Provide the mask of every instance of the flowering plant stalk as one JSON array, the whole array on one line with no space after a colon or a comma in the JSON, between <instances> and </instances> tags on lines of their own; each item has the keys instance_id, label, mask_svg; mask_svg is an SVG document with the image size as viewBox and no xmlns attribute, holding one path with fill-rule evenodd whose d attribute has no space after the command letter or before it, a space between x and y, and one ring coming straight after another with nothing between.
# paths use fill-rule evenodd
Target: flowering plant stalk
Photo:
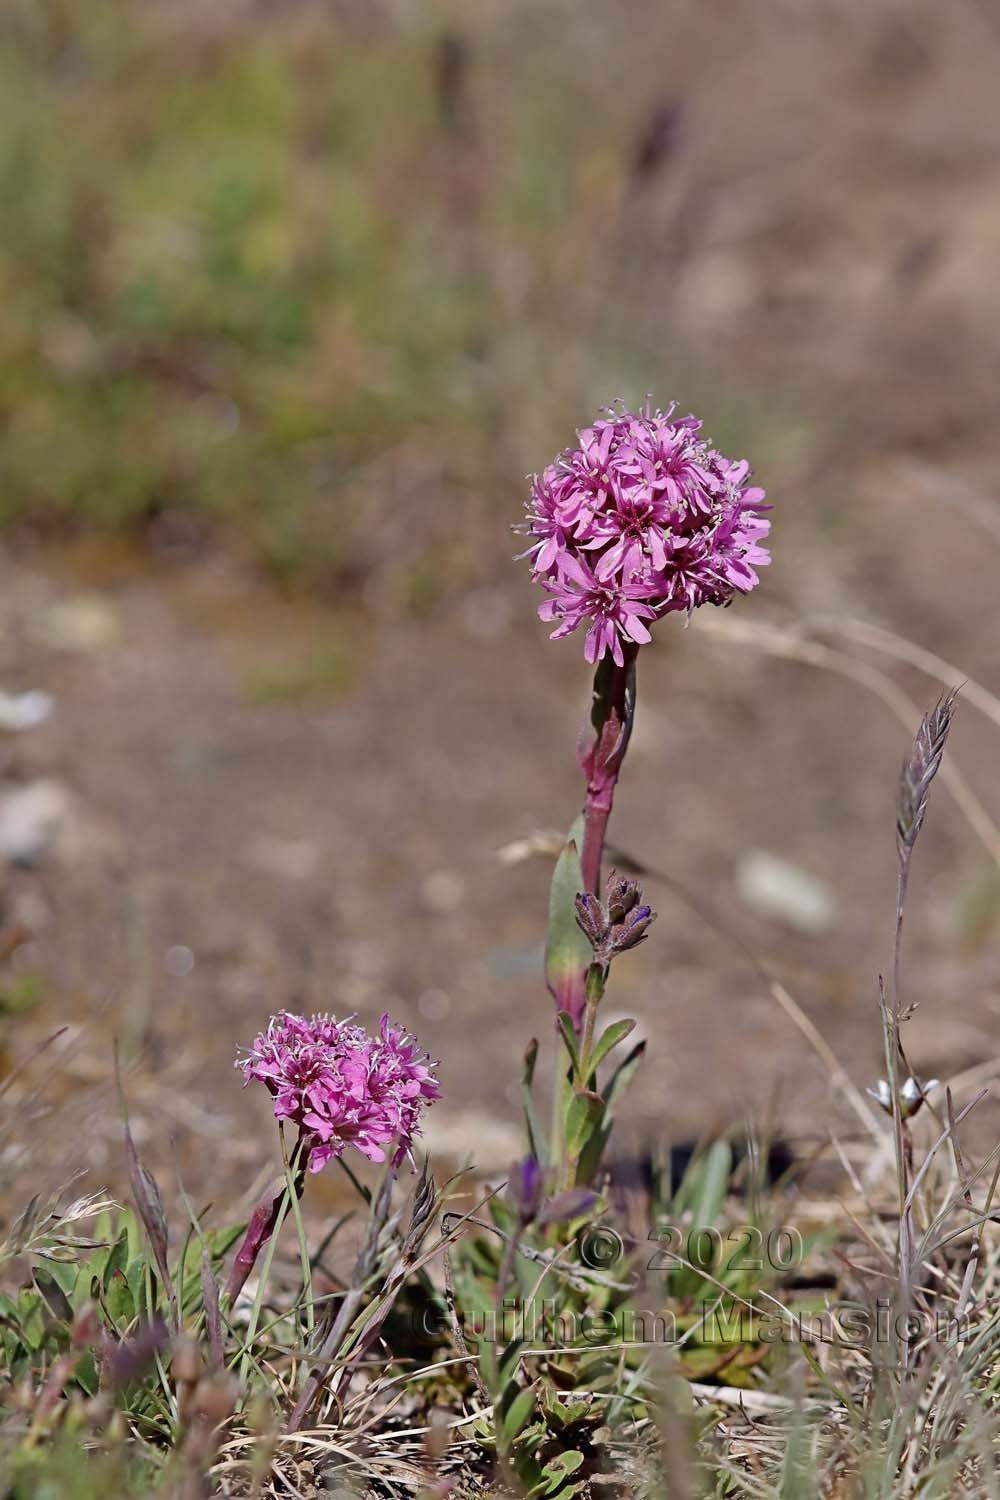
<instances>
[{"instance_id":1,"label":"flowering plant stalk","mask_svg":"<svg viewBox=\"0 0 1000 1500\"><path fill-rule=\"evenodd\" d=\"M545 974L570 1064L555 1098L551 1149L565 1186L591 1180L598 1169L616 1097L642 1052L635 1048L601 1094L597 1087L597 1068L633 1027L596 1036L597 1015L612 958L642 940L652 916L637 887L613 878L601 903L601 869L608 822L634 723L638 653L651 639L651 625L669 613L691 613L705 603L724 606L759 583L757 569L771 560L762 542L769 532L764 491L748 483L751 471L746 461L726 458L703 437L699 418L676 416L676 405L654 409L648 400L641 411L607 410L540 474L534 476L521 532L528 538L532 573L547 595L537 611L558 639L585 625L584 656L595 668L590 726L581 739L577 757L585 779L584 809L557 863L552 890Z\"/></svg>"},{"instance_id":2,"label":"flowering plant stalk","mask_svg":"<svg viewBox=\"0 0 1000 1500\"><path fill-rule=\"evenodd\" d=\"M630 643L623 646L623 661L621 665L606 658L598 667L595 676L591 720L594 732L593 744L585 751L581 750L578 757L586 782L581 870L584 891L599 895L603 849L616 786L631 735L635 709L637 645Z\"/></svg>"},{"instance_id":3,"label":"flowering plant stalk","mask_svg":"<svg viewBox=\"0 0 1000 1500\"><path fill-rule=\"evenodd\" d=\"M412 1037L383 1014L375 1037L350 1019L341 1021L325 1013L306 1018L283 1011L273 1017L237 1064L247 1085L253 1080L264 1084L274 1101L274 1114L282 1129L287 1122L297 1127L297 1140L288 1160L286 1175L268 1187L252 1213L225 1287L230 1306L240 1293L257 1260L303 1192L307 1173L317 1173L332 1159L340 1160L349 1146L372 1162L384 1163L389 1179L404 1159L410 1158L424 1108L440 1095L432 1065Z\"/></svg>"}]
</instances>

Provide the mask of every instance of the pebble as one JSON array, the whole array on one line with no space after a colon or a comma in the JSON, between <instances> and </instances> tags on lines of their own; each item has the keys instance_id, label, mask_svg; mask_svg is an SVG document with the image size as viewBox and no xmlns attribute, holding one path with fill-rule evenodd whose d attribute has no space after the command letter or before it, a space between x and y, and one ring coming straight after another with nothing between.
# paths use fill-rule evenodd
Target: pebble
<instances>
[{"instance_id":1,"label":"pebble","mask_svg":"<svg viewBox=\"0 0 1000 1500\"><path fill-rule=\"evenodd\" d=\"M260 870L276 878L286 881L306 881L317 875L321 862L320 849L309 839L285 839L261 835L252 844L249 851L249 859Z\"/></svg>"},{"instance_id":2,"label":"pebble","mask_svg":"<svg viewBox=\"0 0 1000 1500\"><path fill-rule=\"evenodd\" d=\"M68 791L60 782L50 779L41 779L8 791L0 797L0 858L12 864L31 866L39 862L53 847L66 828L70 815L71 803Z\"/></svg>"},{"instance_id":3,"label":"pebble","mask_svg":"<svg viewBox=\"0 0 1000 1500\"><path fill-rule=\"evenodd\" d=\"M450 996L444 990L431 988L422 992L417 999L417 1007L422 1017L430 1021L440 1021L447 1018L451 1010L451 1003Z\"/></svg>"},{"instance_id":4,"label":"pebble","mask_svg":"<svg viewBox=\"0 0 1000 1500\"><path fill-rule=\"evenodd\" d=\"M41 690L31 690L17 694L8 694L0 689L0 732L19 732L36 727L46 721L52 714L54 707L54 701L51 695Z\"/></svg>"},{"instance_id":5,"label":"pebble","mask_svg":"<svg viewBox=\"0 0 1000 1500\"><path fill-rule=\"evenodd\" d=\"M787 859L767 851L753 850L742 857L736 868L736 883L739 896L747 907L761 916L783 922L795 931L815 935L830 931L836 919L836 901L827 883L805 871Z\"/></svg>"},{"instance_id":6,"label":"pebble","mask_svg":"<svg viewBox=\"0 0 1000 1500\"><path fill-rule=\"evenodd\" d=\"M469 593L461 604L461 620L466 631L474 640L489 641L505 636L509 631L513 616L513 603L506 593L496 588L480 588Z\"/></svg>"},{"instance_id":7,"label":"pebble","mask_svg":"<svg viewBox=\"0 0 1000 1500\"><path fill-rule=\"evenodd\" d=\"M163 962L164 969L171 977L180 978L186 977L192 973L196 964L195 956L191 949L184 945L174 945L168 949L164 955Z\"/></svg>"},{"instance_id":8,"label":"pebble","mask_svg":"<svg viewBox=\"0 0 1000 1500\"><path fill-rule=\"evenodd\" d=\"M443 1110L439 1109L428 1112L424 1120L420 1142L421 1148L436 1160L444 1158L456 1165L470 1164L480 1171L506 1170L510 1163L524 1153L524 1141L521 1129L513 1122L479 1112Z\"/></svg>"},{"instance_id":9,"label":"pebble","mask_svg":"<svg viewBox=\"0 0 1000 1500\"><path fill-rule=\"evenodd\" d=\"M461 876L452 870L440 869L428 874L422 883L420 890L424 904L431 911L443 915L455 911L462 902L465 892L465 882Z\"/></svg>"},{"instance_id":10,"label":"pebble","mask_svg":"<svg viewBox=\"0 0 1000 1500\"><path fill-rule=\"evenodd\" d=\"M83 594L51 604L38 624L35 632L48 645L56 649L87 654L95 653L114 643L120 635L118 616L112 606L100 594Z\"/></svg>"}]
</instances>

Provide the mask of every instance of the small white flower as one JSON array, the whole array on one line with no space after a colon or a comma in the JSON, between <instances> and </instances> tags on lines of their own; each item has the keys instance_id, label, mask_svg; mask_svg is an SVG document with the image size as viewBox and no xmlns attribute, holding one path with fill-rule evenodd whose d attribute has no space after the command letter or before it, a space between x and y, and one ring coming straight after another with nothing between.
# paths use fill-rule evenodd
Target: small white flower
<instances>
[{"instance_id":1,"label":"small white flower","mask_svg":"<svg viewBox=\"0 0 1000 1500\"><path fill-rule=\"evenodd\" d=\"M918 1112L930 1091L939 1085L939 1080L935 1079L929 1081L926 1085L922 1084L917 1077L911 1076L905 1080L899 1091L900 1114L903 1119L908 1119ZM888 1082L882 1078L874 1089L865 1090L886 1113L891 1115L893 1110L892 1094Z\"/></svg>"},{"instance_id":2,"label":"small white flower","mask_svg":"<svg viewBox=\"0 0 1000 1500\"><path fill-rule=\"evenodd\" d=\"M890 1114L892 1113L892 1098L890 1089L886 1080L880 1078L875 1089L866 1089L867 1094L874 1099L884 1111Z\"/></svg>"}]
</instances>

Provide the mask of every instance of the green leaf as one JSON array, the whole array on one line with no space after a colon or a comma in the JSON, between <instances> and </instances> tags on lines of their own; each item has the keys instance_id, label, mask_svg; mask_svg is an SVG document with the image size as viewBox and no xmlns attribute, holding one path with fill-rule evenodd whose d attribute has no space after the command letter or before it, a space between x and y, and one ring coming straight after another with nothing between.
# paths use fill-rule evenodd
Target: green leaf
<instances>
[{"instance_id":1,"label":"green leaf","mask_svg":"<svg viewBox=\"0 0 1000 1500\"><path fill-rule=\"evenodd\" d=\"M583 879L579 853L583 836L583 816L575 822L554 870L550 893L548 934L546 948L546 981L559 1010L579 1013L584 1002L586 972L592 960L591 945L579 927L576 918L575 899L583 890Z\"/></svg>"},{"instance_id":2,"label":"green leaf","mask_svg":"<svg viewBox=\"0 0 1000 1500\"><path fill-rule=\"evenodd\" d=\"M5 1371L9 1379L13 1379L15 1362L19 1361L26 1348L10 1326L2 1326L0 1330L0 1345L3 1351Z\"/></svg>"},{"instance_id":3,"label":"green leaf","mask_svg":"<svg viewBox=\"0 0 1000 1500\"><path fill-rule=\"evenodd\" d=\"M123 1274L128 1263L129 1245L128 1229L123 1229L108 1254L102 1269L101 1276L103 1288L107 1291L116 1272Z\"/></svg>"},{"instance_id":4,"label":"green leaf","mask_svg":"<svg viewBox=\"0 0 1000 1500\"><path fill-rule=\"evenodd\" d=\"M497 1194L489 1203L489 1215L496 1227L505 1235L512 1232L517 1222L517 1216L511 1202ZM499 1261L499 1256L495 1242L483 1247L485 1253L489 1256L492 1252L492 1258L487 1263L496 1266Z\"/></svg>"},{"instance_id":5,"label":"green leaf","mask_svg":"<svg viewBox=\"0 0 1000 1500\"><path fill-rule=\"evenodd\" d=\"M611 1133L617 1105L643 1058L647 1043L643 1040L636 1044L614 1070L604 1094L604 1107L600 1129L592 1135L588 1144L581 1153L577 1180L584 1183L594 1180Z\"/></svg>"},{"instance_id":6,"label":"green leaf","mask_svg":"<svg viewBox=\"0 0 1000 1500\"><path fill-rule=\"evenodd\" d=\"M73 1311L70 1301L54 1276L44 1267L36 1266L32 1274L34 1283L42 1297L53 1319L67 1327L73 1323Z\"/></svg>"},{"instance_id":7,"label":"green leaf","mask_svg":"<svg viewBox=\"0 0 1000 1500\"><path fill-rule=\"evenodd\" d=\"M571 1059L574 1076L578 1073L580 1060L578 1039L570 1015L564 1011L558 1011L557 1016L557 1024Z\"/></svg>"},{"instance_id":8,"label":"green leaf","mask_svg":"<svg viewBox=\"0 0 1000 1500\"><path fill-rule=\"evenodd\" d=\"M610 1025L602 1034L594 1047L590 1061L590 1070L594 1072L615 1046L634 1030L636 1023L633 1019L626 1019Z\"/></svg>"},{"instance_id":9,"label":"green leaf","mask_svg":"<svg viewBox=\"0 0 1000 1500\"><path fill-rule=\"evenodd\" d=\"M123 1327L131 1323L135 1315L135 1303L124 1273L120 1268L115 1270L106 1286L105 1299L109 1315L115 1324Z\"/></svg>"},{"instance_id":10,"label":"green leaf","mask_svg":"<svg viewBox=\"0 0 1000 1500\"><path fill-rule=\"evenodd\" d=\"M535 1406L534 1390L530 1387L520 1391L510 1403L503 1416L502 1427L503 1438L506 1445L512 1444L529 1421Z\"/></svg>"},{"instance_id":11,"label":"green leaf","mask_svg":"<svg viewBox=\"0 0 1000 1500\"><path fill-rule=\"evenodd\" d=\"M542 1472L542 1483L531 1491L532 1495L544 1496L554 1494L572 1474L580 1468L584 1461L583 1454L576 1450L567 1450L560 1453L546 1463Z\"/></svg>"},{"instance_id":12,"label":"green leaf","mask_svg":"<svg viewBox=\"0 0 1000 1500\"><path fill-rule=\"evenodd\" d=\"M495 1400L500 1390L499 1385L495 1342L485 1336L481 1341L478 1360L479 1372L483 1385Z\"/></svg>"},{"instance_id":13,"label":"green leaf","mask_svg":"<svg viewBox=\"0 0 1000 1500\"><path fill-rule=\"evenodd\" d=\"M610 1126L618 1100L621 1098L643 1058L646 1048L646 1041L642 1040L633 1047L615 1069L604 1093L605 1105L605 1124Z\"/></svg>"},{"instance_id":14,"label":"green leaf","mask_svg":"<svg viewBox=\"0 0 1000 1500\"><path fill-rule=\"evenodd\" d=\"M135 1305L139 1305L145 1277L146 1267L146 1259L144 1254L139 1254L130 1262L126 1275L128 1287Z\"/></svg>"},{"instance_id":15,"label":"green leaf","mask_svg":"<svg viewBox=\"0 0 1000 1500\"><path fill-rule=\"evenodd\" d=\"M539 1465L531 1453L520 1451L517 1456L516 1463L516 1473L522 1489L526 1496L532 1496L539 1492L539 1487L543 1482L542 1471Z\"/></svg>"},{"instance_id":16,"label":"green leaf","mask_svg":"<svg viewBox=\"0 0 1000 1500\"><path fill-rule=\"evenodd\" d=\"M523 1105L530 1151L543 1168L549 1164L549 1153L548 1144L537 1114L533 1093L533 1081L538 1052L538 1042L533 1038L525 1052L521 1081Z\"/></svg>"},{"instance_id":17,"label":"green leaf","mask_svg":"<svg viewBox=\"0 0 1000 1500\"><path fill-rule=\"evenodd\" d=\"M501 1395L516 1374L521 1362L521 1354L524 1344L523 1338L515 1337L506 1346L500 1359L498 1369L498 1389Z\"/></svg>"},{"instance_id":18,"label":"green leaf","mask_svg":"<svg viewBox=\"0 0 1000 1500\"><path fill-rule=\"evenodd\" d=\"M587 1400L573 1399L563 1400L557 1391L548 1385L543 1392L543 1410L547 1422L557 1430L583 1420L591 1411L591 1405Z\"/></svg>"},{"instance_id":19,"label":"green leaf","mask_svg":"<svg viewBox=\"0 0 1000 1500\"><path fill-rule=\"evenodd\" d=\"M37 1291L33 1287L20 1289L17 1298L17 1312L18 1330L21 1340L28 1349L33 1352L41 1348L45 1338L45 1312L43 1300Z\"/></svg>"},{"instance_id":20,"label":"green leaf","mask_svg":"<svg viewBox=\"0 0 1000 1500\"><path fill-rule=\"evenodd\" d=\"M74 1380L89 1397L97 1394L99 1379L96 1361L93 1351L88 1349L84 1351L77 1363L74 1373Z\"/></svg>"},{"instance_id":21,"label":"green leaf","mask_svg":"<svg viewBox=\"0 0 1000 1500\"><path fill-rule=\"evenodd\" d=\"M579 1160L593 1134L600 1129L604 1111L604 1102L600 1096L589 1090L575 1090L569 1105L566 1118L566 1138L568 1151L574 1160Z\"/></svg>"},{"instance_id":22,"label":"green leaf","mask_svg":"<svg viewBox=\"0 0 1000 1500\"><path fill-rule=\"evenodd\" d=\"M69 1262L46 1259L46 1270L72 1304L75 1311L80 1300L80 1286L81 1282L79 1261Z\"/></svg>"},{"instance_id":23,"label":"green leaf","mask_svg":"<svg viewBox=\"0 0 1000 1500\"><path fill-rule=\"evenodd\" d=\"M686 1177L692 1178L689 1195L692 1228L710 1227L717 1222L724 1202L732 1169L732 1151L727 1141L717 1141L689 1167Z\"/></svg>"}]
</instances>

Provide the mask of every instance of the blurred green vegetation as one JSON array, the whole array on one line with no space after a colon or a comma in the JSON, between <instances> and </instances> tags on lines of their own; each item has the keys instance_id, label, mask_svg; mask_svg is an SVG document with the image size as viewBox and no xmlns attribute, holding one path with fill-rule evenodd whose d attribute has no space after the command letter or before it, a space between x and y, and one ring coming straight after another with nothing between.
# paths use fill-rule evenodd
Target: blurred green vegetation
<instances>
[{"instance_id":1,"label":"blurred green vegetation","mask_svg":"<svg viewBox=\"0 0 1000 1500\"><path fill-rule=\"evenodd\" d=\"M626 219L637 183L671 165L675 126L656 83L620 89L629 55L609 52L583 27L568 33L557 12L532 11L532 47L524 48L518 17L468 16L432 4L407 14L379 3L161 7L122 0L12 0L0 18L0 193L8 209L0 236L0 525L21 524L44 536L84 526L132 531L196 545L216 527L283 578L338 591L372 584L403 612L426 611L451 583L494 568L532 460L541 462L597 404L675 387L639 288L650 256L662 256ZM712 383L713 436L740 446L751 422L760 463L762 396L752 410L715 373ZM700 396L692 357L677 351L685 403Z\"/></svg>"},{"instance_id":2,"label":"blurred green vegetation","mask_svg":"<svg viewBox=\"0 0 1000 1500\"><path fill-rule=\"evenodd\" d=\"M413 482L449 486L440 455L467 476L482 468L483 381L476 376L491 313L475 250L453 243L470 215L459 178L465 166L450 117L462 54L429 32L359 36L314 9L275 21L165 23L157 8L96 0L84 7L21 5L7 14L0 66L0 193L11 206L0 250L0 281L5 309L0 341L0 517L129 525L181 510L232 520L275 568L336 576L366 565L366 530L393 530L385 492ZM512 213L544 214L546 195L514 173L502 187Z\"/></svg>"},{"instance_id":3,"label":"blurred green vegetation","mask_svg":"<svg viewBox=\"0 0 1000 1500\"><path fill-rule=\"evenodd\" d=\"M450 232L428 176L448 164L428 160L448 135L447 111L435 94L434 36L397 34L357 38L317 10L238 23L189 13L187 22L120 0L93 0L85 6L16 4L4 14L0 52L0 193L9 208L0 245L0 284L5 310L0 333L0 518L122 526L185 512L232 521L275 568L334 574L363 558L365 527L382 525L380 488L397 484L394 474L369 474L365 467L413 441L408 468L420 475L419 450L437 448L474 469L478 392L465 366L477 347L484 299L473 265L460 265L437 240Z\"/></svg>"}]
</instances>

